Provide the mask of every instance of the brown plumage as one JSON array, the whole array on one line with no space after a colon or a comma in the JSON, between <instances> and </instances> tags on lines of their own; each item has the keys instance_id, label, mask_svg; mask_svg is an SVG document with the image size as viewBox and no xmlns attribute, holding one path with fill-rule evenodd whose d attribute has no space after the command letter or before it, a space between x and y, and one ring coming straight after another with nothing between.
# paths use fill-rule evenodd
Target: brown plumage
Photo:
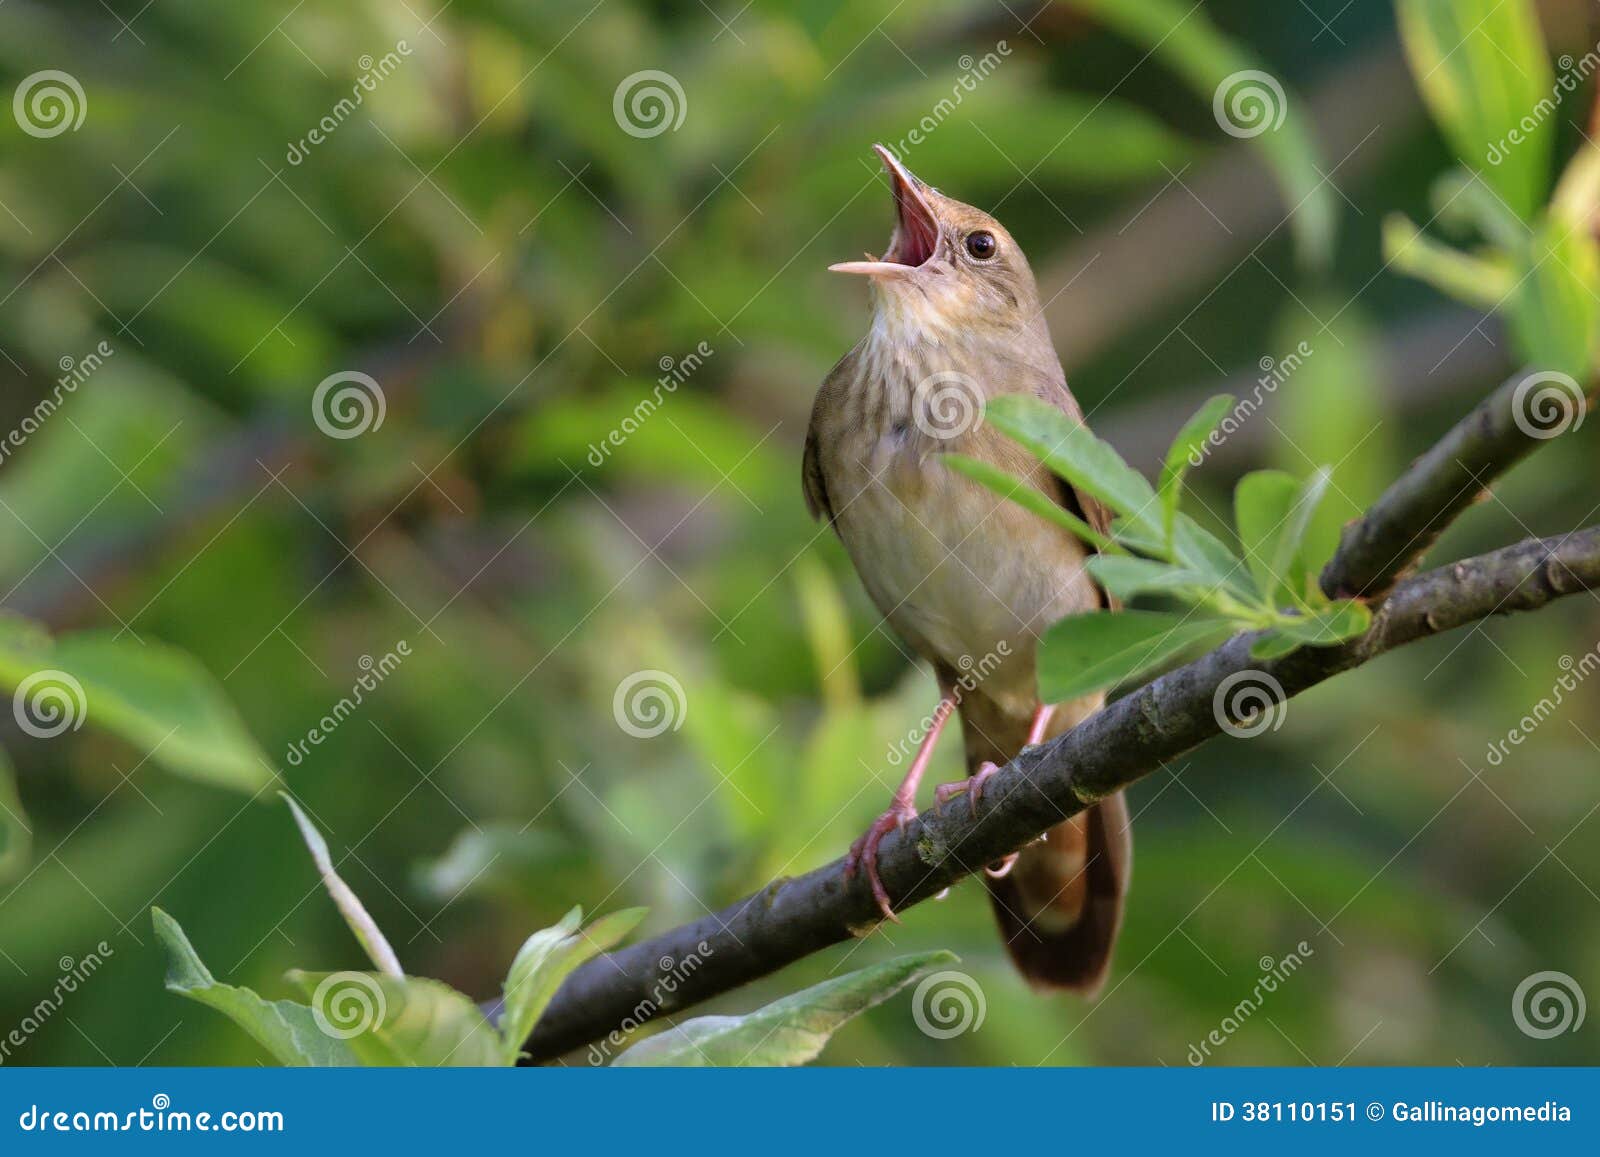
<instances>
[{"instance_id":1,"label":"brown plumage","mask_svg":"<svg viewBox=\"0 0 1600 1157\"><path fill-rule=\"evenodd\" d=\"M983 400L1004 393L1032 393L1082 421L1042 319L1033 274L1015 241L992 217L925 186L879 145L899 207L896 230L884 261L845 262L834 270L869 275L874 306L869 334L834 367L817 395L801 471L808 507L837 531L868 591L897 633L934 667L944 705L890 808L852 848L851 869L862 867L886 917L895 918L876 871L877 841L915 814L916 785L951 706L960 715L970 780L941 790L941 800L961 791L979 792L993 764L1007 763L1029 740L1057 735L1100 706L1100 697L1055 706L1039 704L1034 655L1039 634L1062 615L1102 608L1109 601L1083 568L1090 549L1074 536L956 474L939 460L946 451L978 457L1022 477L1102 531L1110 513L1051 474L1038 461L981 421ZM987 881L1007 949L1023 974L1036 985L1094 992L1107 974L1131 866L1131 843L1125 804L1119 794L1060 824Z\"/></svg>"}]
</instances>

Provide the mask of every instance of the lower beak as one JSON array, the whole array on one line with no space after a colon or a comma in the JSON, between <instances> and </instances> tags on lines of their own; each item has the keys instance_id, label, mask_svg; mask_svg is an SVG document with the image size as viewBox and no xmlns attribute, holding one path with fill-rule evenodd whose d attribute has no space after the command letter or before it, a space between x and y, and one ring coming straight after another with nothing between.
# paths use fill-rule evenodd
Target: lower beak
<instances>
[{"instance_id":1,"label":"lower beak","mask_svg":"<svg viewBox=\"0 0 1600 1157\"><path fill-rule=\"evenodd\" d=\"M939 234L937 221L922 192L923 184L882 144L874 144L874 148L889 174L897 208L897 225L892 245L883 260L851 261L829 265L830 271L873 276L903 276L912 272L930 259L937 246Z\"/></svg>"}]
</instances>

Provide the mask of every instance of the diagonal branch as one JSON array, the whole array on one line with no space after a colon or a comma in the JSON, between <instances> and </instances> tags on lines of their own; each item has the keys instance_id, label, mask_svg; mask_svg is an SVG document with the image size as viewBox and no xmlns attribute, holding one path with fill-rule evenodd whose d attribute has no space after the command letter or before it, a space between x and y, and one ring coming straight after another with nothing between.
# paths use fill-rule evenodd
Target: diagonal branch
<instances>
[{"instance_id":1,"label":"diagonal branch","mask_svg":"<svg viewBox=\"0 0 1600 1157\"><path fill-rule=\"evenodd\" d=\"M1246 681L1278 702L1395 648L1496 614L1537 610L1560 596L1600 587L1600 526L1564 537L1522 543L1402 580L1455 517L1479 499L1489 483L1551 436L1580 421L1587 399L1571 388L1548 397L1568 407L1564 422L1540 407L1538 389L1551 378L1524 370L1490 395L1393 483L1362 518L1350 523L1320 581L1330 597L1361 597L1378 604L1369 632L1336 647L1306 647L1271 662L1251 660L1252 635L1243 635L1137 689L1047 744L1027 749L994 776L973 815L964 796L891 834L879 849L879 874L899 909L914 905L1026 844L1061 821L1232 725L1229 690ZM549 1059L631 1024L717 996L831 945L870 932L881 917L865 883L844 879L842 858L799 878L782 878L720 912L585 964L566 979L526 1046L534 1060ZM702 964L668 992L661 983L660 964L694 955Z\"/></svg>"},{"instance_id":2,"label":"diagonal branch","mask_svg":"<svg viewBox=\"0 0 1600 1157\"><path fill-rule=\"evenodd\" d=\"M1283 699L1405 644L1501 613L1533 611L1568 593L1600 587L1600 526L1557 539L1532 540L1403 580L1381 606L1368 633L1335 648L1303 648L1274 662L1257 663L1249 656L1253 636L1244 635L1126 695L1051 743L1026 750L991 779L974 816L962 796L887 838L879 852L879 874L900 908L920 902L1014 850L1103 795L1121 789L1223 729L1225 680L1241 677ZM526 1046L534 1059L550 1059L620 1027L711 998L831 945L868 932L881 917L861 880L845 881L842 858L801 877L782 879L713 915L585 964L567 979ZM694 955L702 964L667 993L661 984L660 962Z\"/></svg>"},{"instance_id":3,"label":"diagonal branch","mask_svg":"<svg viewBox=\"0 0 1600 1157\"><path fill-rule=\"evenodd\" d=\"M1589 384L1587 397L1581 397L1572 379L1524 368L1502 385L1421 456L1394 482L1363 516L1346 527L1337 552L1321 575L1321 587L1330 598L1382 597L1398 577L1414 566L1455 518L1483 497L1489 484L1548 439L1581 422L1587 404L1592 401L1597 382Z\"/></svg>"}]
</instances>

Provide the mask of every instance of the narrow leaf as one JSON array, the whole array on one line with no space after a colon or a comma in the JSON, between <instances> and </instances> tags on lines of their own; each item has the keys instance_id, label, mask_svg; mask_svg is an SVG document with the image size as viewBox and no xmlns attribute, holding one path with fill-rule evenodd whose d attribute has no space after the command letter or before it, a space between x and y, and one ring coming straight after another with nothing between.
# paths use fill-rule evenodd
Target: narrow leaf
<instances>
[{"instance_id":1,"label":"narrow leaf","mask_svg":"<svg viewBox=\"0 0 1600 1157\"><path fill-rule=\"evenodd\" d=\"M582 963L619 943L645 917L645 908L626 909L611 914L578 931L581 910L575 907L560 924L533 934L525 942L515 958L504 983L503 1009L499 1028L502 1051L508 1063L513 1063L521 1053L522 1046L565 978Z\"/></svg>"},{"instance_id":2,"label":"narrow leaf","mask_svg":"<svg viewBox=\"0 0 1600 1157\"><path fill-rule=\"evenodd\" d=\"M1111 541L1030 483L985 461L954 453L946 453L940 459L954 470L999 495L1067 530L1100 550L1118 550Z\"/></svg>"},{"instance_id":3,"label":"narrow leaf","mask_svg":"<svg viewBox=\"0 0 1600 1157\"><path fill-rule=\"evenodd\" d=\"M1087 426L1054 406L1030 395L1009 394L988 400L985 407L985 419L1034 454L1058 475L1149 531L1159 533L1160 524L1155 493L1147 480L1123 461L1114 448L1091 433Z\"/></svg>"},{"instance_id":4,"label":"narrow leaf","mask_svg":"<svg viewBox=\"0 0 1600 1157\"><path fill-rule=\"evenodd\" d=\"M1115 597L1121 600L1128 600L1140 594L1169 594L1192 601L1198 601L1210 593L1212 588L1205 575L1190 569L1156 560L1124 556L1096 555L1087 560L1087 568L1092 576Z\"/></svg>"},{"instance_id":5,"label":"narrow leaf","mask_svg":"<svg viewBox=\"0 0 1600 1157\"><path fill-rule=\"evenodd\" d=\"M1219 642L1234 632L1230 622L1187 614L1146 611L1115 611L1068 616L1048 628L1038 648L1039 695L1043 702L1057 703L1114 687L1159 665L1192 646Z\"/></svg>"},{"instance_id":6,"label":"narrow leaf","mask_svg":"<svg viewBox=\"0 0 1600 1157\"><path fill-rule=\"evenodd\" d=\"M1235 489L1235 519L1245 559L1260 596L1270 603L1277 604L1279 583L1274 567L1279 539L1289 521L1300 486L1290 474L1275 470L1263 470L1250 473L1240 480Z\"/></svg>"},{"instance_id":7,"label":"narrow leaf","mask_svg":"<svg viewBox=\"0 0 1600 1157\"><path fill-rule=\"evenodd\" d=\"M1175 520L1180 500L1184 475L1197 458L1203 458L1205 444L1235 402L1231 395L1221 394L1211 398L1188 420L1175 437L1166 455L1158 487L1162 506L1164 536L1170 550L1173 540Z\"/></svg>"},{"instance_id":8,"label":"narrow leaf","mask_svg":"<svg viewBox=\"0 0 1600 1157\"><path fill-rule=\"evenodd\" d=\"M404 975L394 951L360 900L336 873L325 840L299 806L287 793L280 793L290 809L312 856L323 883L350 929L372 962L382 971L396 978Z\"/></svg>"},{"instance_id":9,"label":"narrow leaf","mask_svg":"<svg viewBox=\"0 0 1600 1157\"><path fill-rule=\"evenodd\" d=\"M1525 220L1532 220L1548 189L1550 160L1560 117L1537 114L1552 101L1553 80L1549 60L1532 0L1398 0L1397 13L1401 37L1420 93L1462 162L1475 170Z\"/></svg>"},{"instance_id":10,"label":"narrow leaf","mask_svg":"<svg viewBox=\"0 0 1600 1157\"><path fill-rule=\"evenodd\" d=\"M1278 623L1276 629L1280 634L1299 643L1320 646L1333 645L1364 634L1371 626L1371 613L1367 605L1354 601L1342 601L1308 615L1287 617Z\"/></svg>"},{"instance_id":11,"label":"narrow leaf","mask_svg":"<svg viewBox=\"0 0 1600 1157\"><path fill-rule=\"evenodd\" d=\"M818 984L745 1015L695 1018L632 1046L614 1061L617 1066L757 1067L802 1065L818 1056L832 1034L852 1018L889 998L911 981L938 966L957 963L957 957L945 950L900 957ZM982 993L977 991L974 998L981 1003Z\"/></svg>"},{"instance_id":12,"label":"narrow leaf","mask_svg":"<svg viewBox=\"0 0 1600 1157\"><path fill-rule=\"evenodd\" d=\"M168 962L165 987L170 991L220 1011L262 1045L280 1063L291 1066L354 1066L361 1063L346 1041L323 1030L310 1007L289 1001L266 1001L250 989L219 983L204 965L178 923L164 911L158 908L151 909L155 933L166 951Z\"/></svg>"}]
</instances>

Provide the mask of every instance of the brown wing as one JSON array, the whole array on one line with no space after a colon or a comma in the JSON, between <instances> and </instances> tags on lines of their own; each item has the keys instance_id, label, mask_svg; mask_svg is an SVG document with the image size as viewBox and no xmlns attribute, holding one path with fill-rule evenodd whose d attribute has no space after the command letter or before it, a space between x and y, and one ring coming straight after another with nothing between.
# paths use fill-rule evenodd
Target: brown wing
<instances>
[{"instance_id":1,"label":"brown wing","mask_svg":"<svg viewBox=\"0 0 1600 1157\"><path fill-rule=\"evenodd\" d=\"M834 516L828 497L825 478L822 471L819 454L816 424L814 417L805 439L802 463L802 484L807 510L814 519L825 519L831 526Z\"/></svg>"}]
</instances>

